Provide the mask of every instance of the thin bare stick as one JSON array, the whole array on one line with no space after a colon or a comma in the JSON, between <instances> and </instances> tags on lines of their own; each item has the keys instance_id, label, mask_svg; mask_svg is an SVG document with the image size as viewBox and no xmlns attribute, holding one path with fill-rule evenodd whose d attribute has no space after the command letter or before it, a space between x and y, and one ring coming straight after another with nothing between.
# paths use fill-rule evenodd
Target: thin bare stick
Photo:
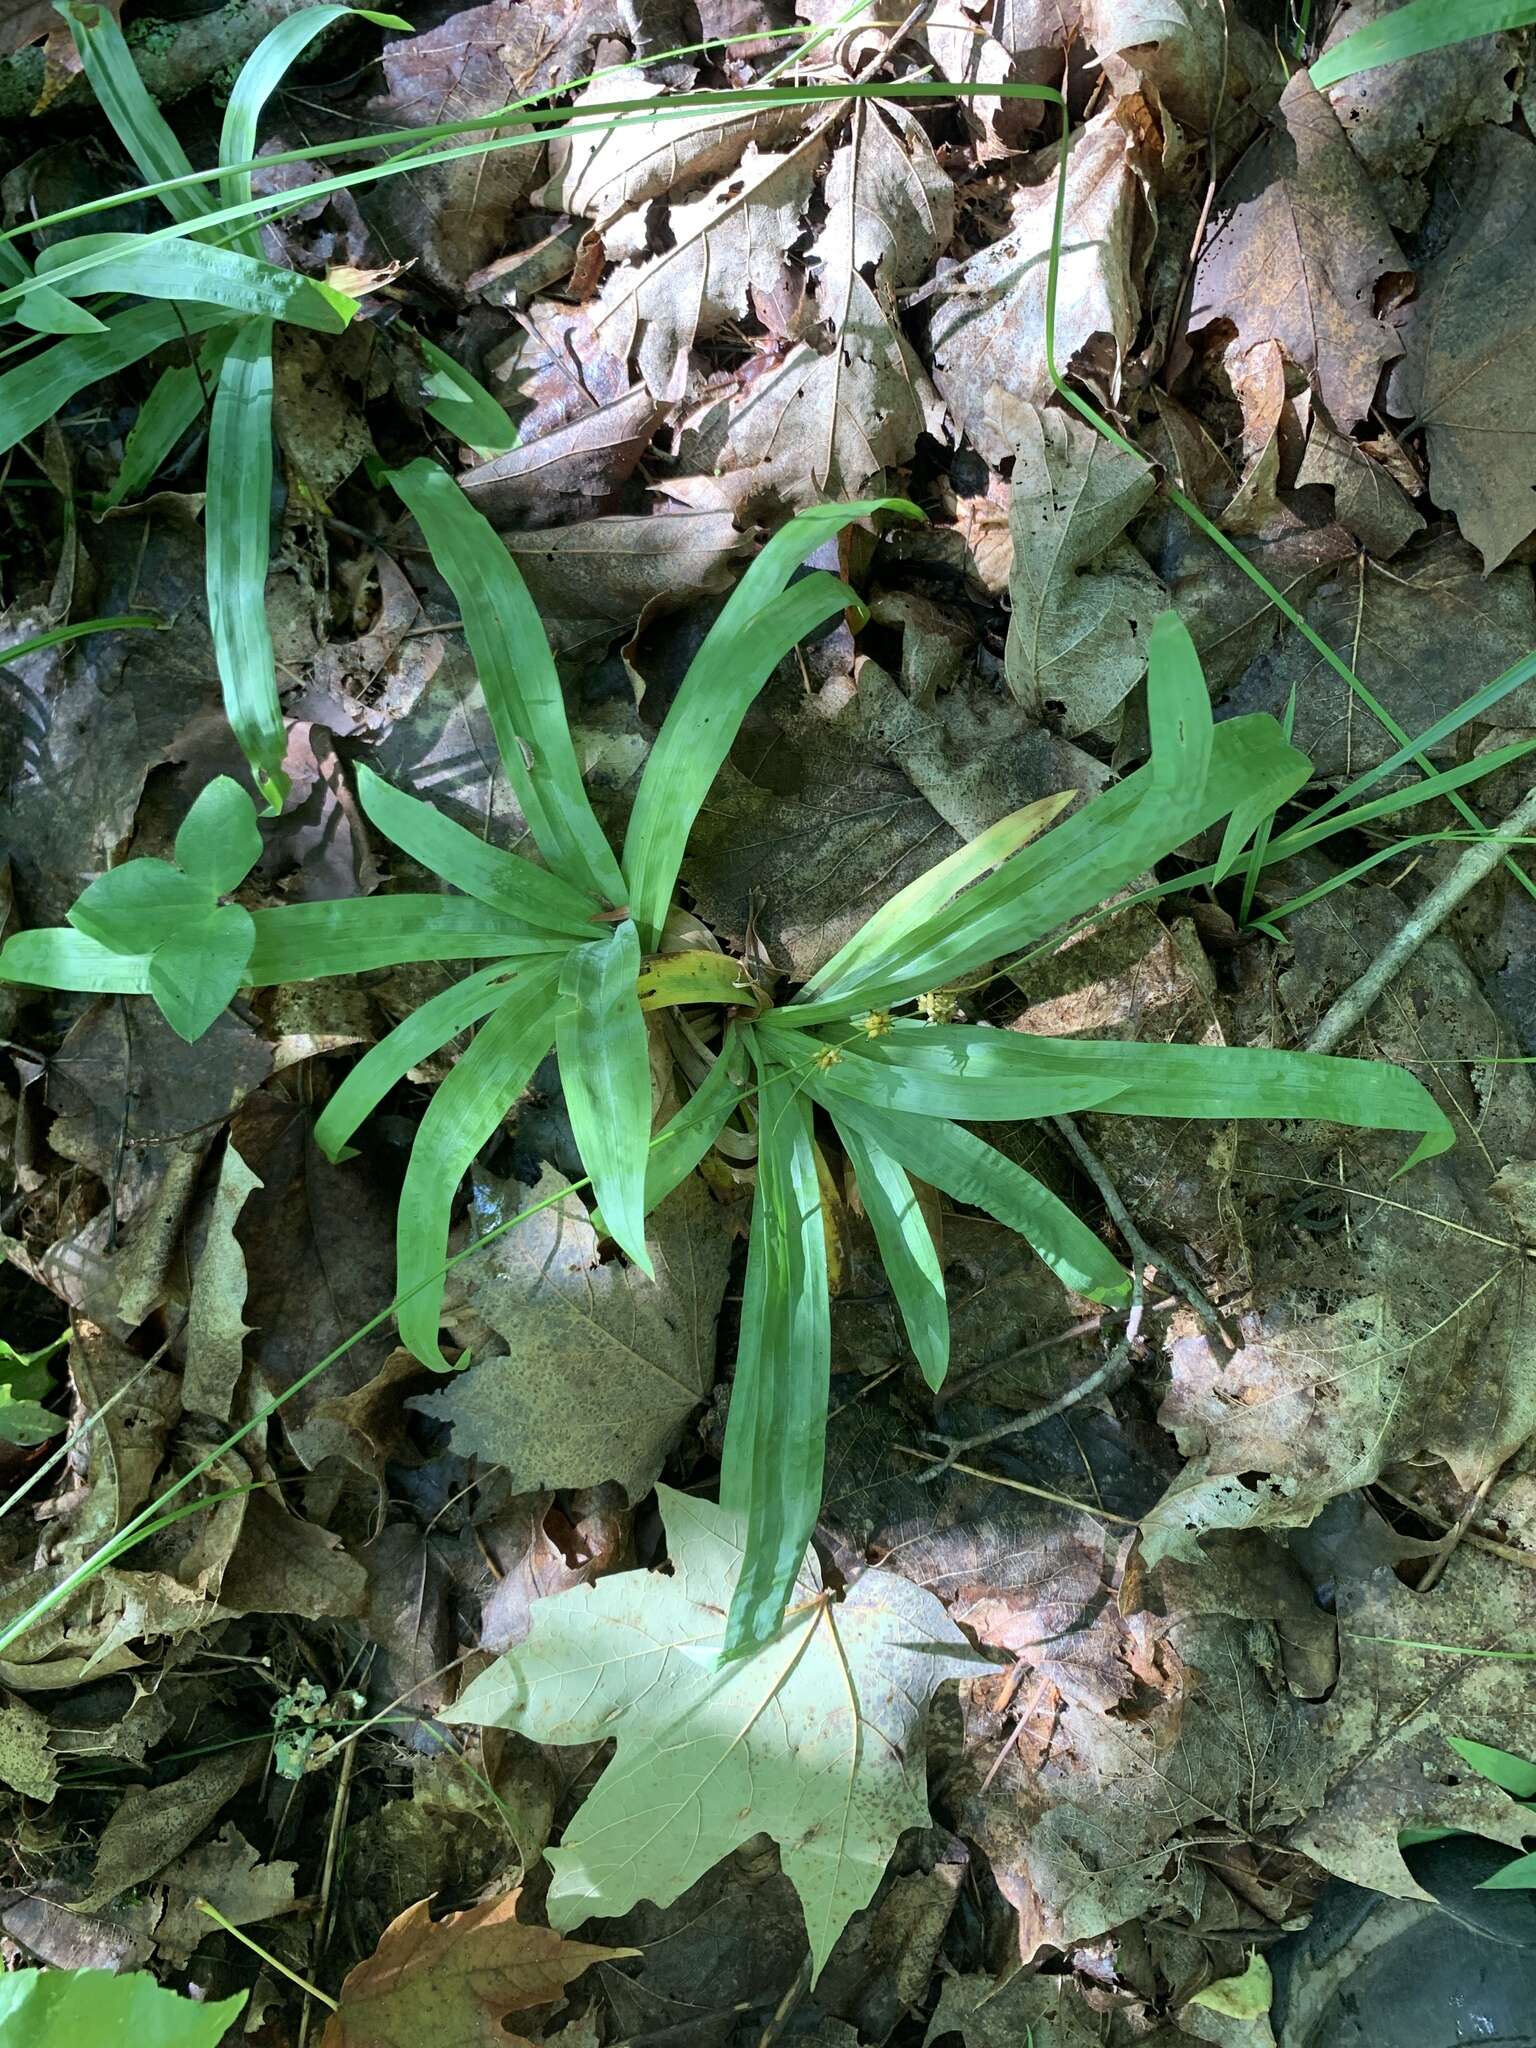
<instances>
[{"instance_id":1,"label":"thin bare stick","mask_svg":"<svg viewBox=\"0 0 1536 2048\"><path fill-rule=\"evenodd\" d=\"M917 1476L916 1484L930 1484L951 1468L960 1455L1014 1435L1026 1433L1118 1382L1130 1366L1129 1341L1121 1339L1092 1374L1054 1399L973 1436L956 1440L940 1432L926 1432L930 1440L945 1447L941 1460L928 1471Z\"/></svg>"},{"instance_id":2,"label":"thin bare stick","mask_svg":"<svg viewBox=\"0 0 1536 2048\"><path fill-rule=\"evenodd\" d=\"M1400 928L1359 979L1338 998L1309 1037L1305 1049L1310 1052L1329 1053L1364 1019L1370 1009L1415 953L1470 893L1505 858L1505 840L1522 837L1536 830L1536 789L1535 785L1504 823L1498 836L1477 842L1463 853L1449 873Z\"/></svg>"}]
</instances>

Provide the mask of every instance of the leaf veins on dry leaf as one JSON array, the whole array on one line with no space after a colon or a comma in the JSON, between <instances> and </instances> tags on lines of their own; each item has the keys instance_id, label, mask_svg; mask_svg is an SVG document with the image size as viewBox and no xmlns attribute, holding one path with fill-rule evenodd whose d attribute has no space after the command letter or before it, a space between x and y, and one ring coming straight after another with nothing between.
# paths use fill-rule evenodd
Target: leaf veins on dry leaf
<instances>
[{"instance_id":1,"label":"leaf veins on dry leaf","mask_svg":"<svg viewBox=\"0 0 1536 2048\"><path fill-rule=\"evenodd\" d=\"M516 1918L519 1890L433 1922L425 1900L410 1907L387 1927L373 1956L358 1965L344 1981L338 2009L327 2022L321 2048L474 2048L526 2048L527 2037L502 2026L507 2015L550 2004L562 1996L566 1987L595 1963L633 1955L636 1951L573 1943L551 1929L526 1925Z\"/></svg>"}]
</instances>

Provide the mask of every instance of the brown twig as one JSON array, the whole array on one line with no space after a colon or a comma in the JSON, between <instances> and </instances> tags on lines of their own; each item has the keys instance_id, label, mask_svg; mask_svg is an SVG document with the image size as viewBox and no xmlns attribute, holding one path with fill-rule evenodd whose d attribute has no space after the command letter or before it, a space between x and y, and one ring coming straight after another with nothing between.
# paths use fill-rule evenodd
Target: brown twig
<instances>
[{"instance_id":1,"label":"brown twig","mask_svg":"<svg viewBox=\"0 0 1536 2048\"><path fill-rule=\"evenodd\" d=\"M930 1484L955 1465L956 1458L962 1453L981 1448L1007 1437L1028 1432L1120 1381L1130 1365L1129 1338L1122 1338L1090 1376L1053 1399L974 1436L957 1439L936 1431L925 1432L930 1440L945 1447L943 1456L930 1471L918 1475L917 1485Z\"/></svg>"}]
</instances>

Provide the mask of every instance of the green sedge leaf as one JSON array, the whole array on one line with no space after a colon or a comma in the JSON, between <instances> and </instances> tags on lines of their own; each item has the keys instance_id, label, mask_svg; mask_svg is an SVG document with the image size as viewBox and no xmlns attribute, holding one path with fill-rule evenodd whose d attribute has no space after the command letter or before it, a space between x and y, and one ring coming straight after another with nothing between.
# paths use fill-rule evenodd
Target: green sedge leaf
<instances>
[{"instance_id":1,"label":"green sedge leaf","mask_svg":"<svg viewBox=\"0 0 1536 2048\"><path fill-rule=\"evenodd\" d=\"M1149 642L1147 693L1151 762L1150 789L1163 796L1182 786L1204 788L1209 773L1214 724L1207 685L1192 638L1176 612L1168 608L1155 617Z\"/></svg>"},{"instance_id":2,"label":"green sedge leaf","mask_svg":"<svg viewBox=\"0 0 1536 2048\"><path fill-rule=\"evenodd\" d=\"M175 837L175 859L184 872L218 896L228 894L238 887L261 856L262 844L255 808L248 794L231 777L219 776L205 786L192 805Z\"/></svg>"},{"instance_id":3,"label":"green sedge leaf","mask_svg":"<svg viewBox=\"0 0 1536 2048\"><path fill-rule=\"evenodd\" d=\"M1469 1739L1448 1734L1445 1739L1461 1758L1482 1776L1517 1799L1536 1800L1536 1761Z\"/></svg>"},{"instance_id":4,"label":"green sedge leaf","mask_svg":"<svg viewBox=\"0 0 1536 2048\"><path fill-rule=\"evenodd\" d=\"M797 514L773 535L746 570L694 658L647 763L626 836L623 865L643 945L655 948L671 901L688 833L752 702L778 661L806 634L858 599L837 579L821 571L786 591L789 578L814 550L856 520L879 511L921 520L924 514L908 501L895 498L819 506Z\"/></svg>"},{"instance_id":5,"label":"green sedge leaf","mask_svg":"<svg viewBox=\"0 0 1536 2048\"><path fill-rule=\"evenodd\" d=\"M187 924L155 948L149 962L149 990L166 1021L182 1039L191 1042L204 1035L243 984L255 936L251 913L238 905L224 905Z\"/></svg>"},{"instance_id":6,"label":"green sedge leaf","mask_svg":"<svg viewBox=\"0 0 1536 2048\"><path fill-rule=\"evenodd\" d=\"M161 346L195 335L228 319L217 306L145 304L111 316L104 333L82 335L61 342L0 377L0 454L58 415L81 391L142 359Z\"/></svg>"},{"instance_id":7,"label":"green sedge leaf","mask_svg":"<svg viewBox=\"0 0 1536 2048\"><path fill-rule=\"evenodd\" d=\"M205 340L196 362L176 364L162 372L140 409L125 439L122 462L111 488L102 501L101 510L110 510L148 490L160 468L184 438L204 417L208 392L216 387L224 357L236 331L233 327L217 329Z\"/></svg>"},{"instance_id":8,"label":"green sedge leaf","mask_svg":"<svg viewBox=\"0 0 1536 2048\"><path fill-rule=\"evenodd\" d=\"M814 1526L821 1496L830 1369L830 1315L825 1235L808 1104L791 1076L769 1061L759 1064L760 1151L738 1350L722 1460L721 1508L745 1518L746 1536L741 1571L730 1606L723 1647L728 1656L770 1641L779 1626Z\"/></svg>"},{"instance_id":9,"label":"green sedge leaf","mask_svg":"<svg viewBox=\"0 0 1536 2048\"><path fill-rule=\"evenodd\" d=\"M499 401L465 367L424 336L409 328L397 329L405 343L420 357L424 372L424 406L429 415L484 459L505 452L518 445L518 428Z\"/></svg>"},{"instance_id":10,"label":"green sedge leaf","mask_svg":"<svg viewBox=\"0 0 1536 2048\"><path fill-rule=\"evenodd\" d=\"M1096 1085L1113 1085L1091 1105L1101 1114L1187 1118L1304 1119L1416 1134L1421 1140L1401 1171L1450 1147L1454 1130L1432 1097L1413 1075L1384 1061L1256 1048L1056 1039L974 1025L931 1026L900 1019L886 1038L849 1047L847 1059L825 1078L841 1085L845 1068L866 1065L924 1073L952 1115L1017 1115L1006 1107L1010 1083L1028 1086L1044 1074L1065 1089L1077 1074ZM977 1101L989 1100L988 1090L997 1088L996 1109L961 1108L967 1084L955 1085L955 1075L968 1076Z\"/></svg>"},{"instance_id":11,"label":"green sedge leaf","mask_svg":"<svg viewBox=\"0 0 1536 2048\"><path fill-rule=\"evenodd\" d=\"M269 558L273 467L271 322L260 318L245 324L228 347L214 398L209 436L205 574L210 623L226 713L272 816L280 812L291 784L281 768L286 750L286 732L277 690L275 659L264 601Z\"/></svg>"},{"instance_id":12,"label":"green sedge leaf","mask_svg":"<svg viewBox=\"0 0 1536 2048\"><path fill-rule=\"evenodd\" d=\"M576 1145L611 1236L637 1267L655 1278L644 1232L645 1190L651 1119L651 1091L647 1031L635 987L641 959L639 935L632 919L626 919L606 937L572 946L561 967L555 1036L566 1103Z\"/></svg>"},{"instance_id":13,"label":"green sedge leaf","mask_svg":"<svg viewBox=\"0 0 1536 2048\"><path fill-rule=\"evenodd\" d=\"M259 987L311 980L423 960L545 958L563 951L565 946L469 899L446 895L414 894L292 904L252 912L257 934L249 967L249 985Z\"/></svg>"},{"instance_id":14,"label":"green sedge leaf","mask_svg":"<svg viewBox=\"0 0 1536 2048\"><path fill-rule=\"evenodd\" d=\"M223 2000L197 2001L161 1987L146 1970L123 1975L107 1969L23 1968L0 1976L0 2036L9 2048L75 2048L75 2044L138 2043L143 2048L216 2048L229 2037L248 1999L243 1991Z\"/></svg>"},{"instance_id":15,"label":"green sedge leaf","mask_svg":"<svg viewBox=\"0 0 1536 2048\"><path fill-rule=\"evenodd\" d=\"M842 1093L838 1087L841 1068L813 1075L812 1090L839 1122L868 1135L907 1169L958 1200L981 1208L1024 1238L1067 1288L1107 1305L1129 1301L1131 1284L1123 1268L1093 1231L1063 1202L1028 1173L972 1133L952 1123L875 1109Z\"/></svg>"},{"instance_id":16,"label":"green sedge leaf","mask_svg":"<svg viewBox=\"0 0 1536 2048\"><path fill-rule=\"evenodd\" d=\"M1478 1885L1478 1890L1493 1890L1536 1889L1536 1851L1515 1858Z\"/></svg>"},{"instance_id":17,"label":"green sedge leaf","mask_svg":"<svg viewBox=\"0 0 1536 2048\"><path fill-rule=\"evenodd\" d=\"M420 457L388 478L417 521L436 565L456 597L506 772L533 835L549 866L575 888L617 908L626 902L623 876L587 799L567 720L562 691L538 613L512 557L491 526L441 466Z\"/></svg>"},{"instance_id":18,"label":"green sedge leaf","mask_svg":"<svg viewBox=\"0 0 1536 2048\"><path fill-rule=\"evenodd\" d=\"M450 1370L438 1339L452 1202L464 1174L512 1107L554 1039L552 1011L559 976L556 969L546 963L519 977L434 1094L419 1127L404 1178L397 1215L397 1321L401 1341L419 1361L438 1371Z\"/></svg>"},{"instance_id":19,"label":"green sedge leaf","mask_svg":"<svg viewBox=\"0 0 1536 2048\"><path fill-rule=\"evenodd\" d=\"M107 324L89 309L52 288L36 288L19 304L16 315L17 324L39 334L52 335L104 334L108 332Z\"/></svg>"},{"instance_id":20,"label":"green sedge leaf","mask_svg":"<svg viewBox=\"0 0 1536 2048\"><path fill-rule=\"evenodd\" d=\"M1067 790L1037 801L1008 815L899 891L880 908L806 984L804 998L834 997L839 989L852 987L879 973L879 963L898 957L912 935L958 894L1032 840L1076 799L1077 791Z\"/></svg>"},{"instance_id":21,"label":"green sedge leaf","mask_svg":"<svg viewBox=\"0 0 1536 2048\"><path fill-rule=\"evenodd\" d=\"M96 994L148 994L149 952L121 953L76 930L62 927L14 933L0 948L0 980L29 986Z\"/></svg>"},{"instance_id":22,"label":"green sedge leaf","mask_svg":"<svg viewBox=\"0 0 1536 2048\"><path fill-rule=\"evenodd\" d=\"M1243 842L1266 814L1302 785L1310 772L1307 758L1285 743L1273 718L1255 714L1223 721L1214 729L1206 784L1154 792L1148 765L1083 807L901 937L903 942L851 981L840 978L834 989L803 993L788 1010L795 1023L835 1022L859 1007L880 1009L975 971L1095 908L1193 835L1230 814Z\"/></svg>"},{"instance_id":23,"label":"green sedge leaf","mask_svg":"<svg viewBox=\"0 0 1536 2048\"><path fill-rule=\"evenodd\" d=\"M155 184L189 175L194 167L141 79L118 21L110 7L82 0L69 4L57 8L68 25L88 83L119 140L146 183ZM161 194L163 204L178 222L195 222L211 210L213 202L205 188L193 184Z\"/></svg>"},{"instance_id":24,"label":"green sedge leaf","mask_svg":"<svg viewBox=\"0 0 1536 2048\"><path fill-rule=\"evenodd\" d=\"M906 1172L895 1158L853 1124L836 1122L837 1133L853 1167L864 1211L875 1233L880 1256L913 1350L928 1386L937 1391L947 1374L950 1351L950 1327L943 1273L933 1239Z\"/></svg>"},{"instance_id":25,"label":"green sedge leaf","mask_svg":"<svg viewBox=\"0 0 1536 2048\"><path fill-rule=\"evenodd\" d=\"M315 1142L333 1163L351 1155L350 1139L363 1121L410 1071L441 1050L451 1039L498 1007L511 988L521 966L498 962L469 976L419 1006L360 1057L331 1098L314 1127Z\"/></svg>"},{"instance_id":26,"label":"green sedge leaf","mask_svg":"<svg viewBox=\"0 0 1536 2048\"><path fill-rule=\"evenodd\" d=\"M713 632L690 665L647 761L626 835L623 858L632 909L648 947L659 945L689 833L753 701L779 661L804 635L859 601L847 585L824 572L814 572L766 604L759 613L711 651Z\"/></svg>"},{"instance_id":27,"label":"green sedge leaf","mask_svg":"<svg viewBox=\"0 0 1536 2048\"><path fill-rule=\"evenodd\" d=\"M124 955L150 951L213 909L215 892L164 860L139 857L123 863L90 883L66 915L76 930Z\"/></svg>"},{"instance_id":28,"label":"green sedge leaf","mask_svg":"<svg viewBox=\"0 0 1536 2048\"><path fill-rule=\"evenodd\" d=\"M1120 1081L1109 1066L1095 1067L1090 1057L1094 1044L1082 1046L1083 1059L1053 1061L1047 1057L1031 1068L1024 1060L989 1063L956 1041L936 1041L933 1035L945 1029L906 1019L894 1021L891 1035L872 1041L862 1033L827 1029L814 1036L783 1028L795 1015L793 1007L762 1019L758 1028L777 1056L800 1072L808 1071L830 1044L839 1058L830 1071L838 1091L872 1106L911 1115L952 1119L1020 1121L1103 1106L1119 1091ZM1014 1033L988 1033L1016 1041Z\"/></svg>"},{"instance_id":29,"label":"green sedge leaf","mask_svg":"<svg viewBox=\"0 0 1536 2048\"><path fill-rule=\"evenodd\" d=\"M184 299L245 315L276 319L325 333L342 333L358 309L356 302L333 287L239 251L188 240L155 240L142 234L90 234L52 245L38 256L37 275L51 278L72 297L82 292L128 292L145 298L177 301Z\"/></svg>"},{"instance_id":30,"label":"green sedge leaf","mask_svg":"<svg viewBox=\"0 0 1536 2048\"><path fill-rule=\"evenodd\" d=\"M399 790L362 764L357 773L358 797L366 815L394 844L453 886L532 927L574 940L596 936L597 901L583 895L563 879L519 856L488 844L432 805Z\"/></svg>"},{"instance_id":31,"label":"green sedge leaf","mask_svg":"<svg viewBox=\"0 0 1536 2048\"><path fill-rule=\"evenodd\" d=\"M698 1088L651 1140L646 1167L644 1206L647 1217L699 1165L746 1094L748 1086L745 1053L734 1025L728 1027L719 1056ZM601 1236L611 1236L599 1206L592 1216L593 1229Z\"/></svg>"},{"instance_id":32,"label":"green sedge leaf","mask_svg":"<svg viewBox=\"0 0 1536 2048\"><path fill-rule=\"evenodd\" d=\"M324 29L353 11L340 5L309 6L277 24L257 45L239 71L227 104L219 142L219 163L225 166L244 164L257 157L258 125L265 105L293 62ZM219 179L219 203L227 207L252 200L251 171L231 170ZM261 256L260 230L252 224L241 229L234 242L246 254Z\"/></svg>"},{"instance_id":33,"label":"green sedge leaf","mask_svg":"<svg viewBox=\"0 0 1536 2048\"><path fill-rule=\"evenodd\" d=\"M1358 29L1312 63L1309 76L1319 92L1354 75L1416 55L1536 22L1536 0L1407 0L1405 4Z\"/></svg>"}]
</instances>

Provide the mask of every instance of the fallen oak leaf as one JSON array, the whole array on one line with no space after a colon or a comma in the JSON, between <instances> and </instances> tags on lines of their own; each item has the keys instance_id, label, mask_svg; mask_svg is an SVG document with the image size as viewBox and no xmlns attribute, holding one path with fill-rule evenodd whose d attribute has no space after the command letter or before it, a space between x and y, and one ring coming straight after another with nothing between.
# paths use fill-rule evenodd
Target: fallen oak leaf
<instances>
[{"instance_id":1,"label":"fallen oak leaf","mask_svg":"<svg viewBox=\"0 0 1536 2048\"><path fill-rule=\"evenodd\" d=\"M804 1908L814 1967L819 1971L851 1916L871 1899L902 1829L928 1825L924 1739L927 1701L946 1679L975 1675L979 1659L933 1595L888 1572L867 1570L839 1604L824 1592L814 1550L807 1551L785 1619L771 1643L726 1661L719 1654L745 1539L743 1517L658 1486L673 1573L626 1572L536 1603L529 1636L473 1682L444 1719L515 1728L543 1745L617 1740L617 1753L547 1858L556 1872L546 1903L555 1926L622 1914L643 1897L668 1905L724 1856L759 1834L772 1836Z\"/></svg>"},{"instance_id":2,"label":"fallen oak leaf","mask_svg":"<svg viewBox=\"0 0 1536 2048\"><path fill-rule=\"evenodd\" d=\"M355 1967L343 1982L339 2005L327 2023L321 2048L428 2048L436 2042L466 2048L526 2048L526 2038L503 2028L506 2015L549 2004L562 1996L566 1986L595 1963L633 1956L639 1952L571 1942L552 1929L526 1925L515 1918L521 1889L434 1922L425 1899L411 1906L387 1926L373 1955Z\"/></svg>"}]
</instances>

